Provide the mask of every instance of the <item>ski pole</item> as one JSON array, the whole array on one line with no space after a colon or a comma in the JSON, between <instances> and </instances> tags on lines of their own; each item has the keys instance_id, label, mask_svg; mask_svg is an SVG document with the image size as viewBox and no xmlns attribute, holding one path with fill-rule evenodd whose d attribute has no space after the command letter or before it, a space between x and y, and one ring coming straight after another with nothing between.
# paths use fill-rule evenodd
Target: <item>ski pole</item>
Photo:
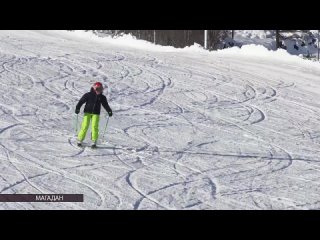
<instances>
[{"instance_id":1,"label":"ski pole","mask_svg":"<svg viewBox=\"0 0 320 240\"><path fill-rule=\"evenodd\" d=\"M105 135L108 123L110 117L108 117L107 120L104 131L102 138L103 139L104 139L104 135Z\"/></svg>"},{"instance_id":2,"label":"ski pole","mask_svg":"<svg viewBox=\"0 0 320 240\"><path fill-rule=\"evenodd\" d=\"M78 114L76 114L76 127L75 125L76 134L77 136L78 130Z\"/></svg>"}]
</instances>

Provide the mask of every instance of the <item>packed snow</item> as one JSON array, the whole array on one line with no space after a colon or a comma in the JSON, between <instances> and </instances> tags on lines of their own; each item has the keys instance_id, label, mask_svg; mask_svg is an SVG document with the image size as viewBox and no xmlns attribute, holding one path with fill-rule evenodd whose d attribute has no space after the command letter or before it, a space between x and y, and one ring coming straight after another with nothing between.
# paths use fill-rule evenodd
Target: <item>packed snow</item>
<instances>
[{"instance_id":1,"label":"packed snow","mask_svg":"<svg viewBox=\"0 0 320 240\"><path fill-rule=\"evenodd\" d=\"M210 53L197 46L184 49L157 46L126 36L120 39L100 38L83 32L51 31L0 31L0 194L54 193L59 194L84 194L84 203L0 203L0 209L235 209L320 209L320 95L320 65L279 51L270 51L260 46L247 46L240 49L234 48ZM93 150L87 148L81 149L76 146L76 124L75 106L80 98L98 80L107 86L105 93L114 114L109 120L104 140L102 136L107 119L105 111L101 113L99 149ZM90 130L85 143L90 144ZM83 106L78 118L80 126Z\"/></svg>"}]
</instances>

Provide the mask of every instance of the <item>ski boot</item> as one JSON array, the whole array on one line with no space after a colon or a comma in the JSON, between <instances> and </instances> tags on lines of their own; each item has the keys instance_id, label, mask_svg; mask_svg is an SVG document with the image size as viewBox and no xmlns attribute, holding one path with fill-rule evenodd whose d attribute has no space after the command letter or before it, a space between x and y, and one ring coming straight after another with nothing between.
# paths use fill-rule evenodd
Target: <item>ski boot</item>
<instances>
[{"instance_id":1,"label":"ski boot","mask_svg":"<svg viewBox=\"0 0 320 240\"><path fill-rule=\"evenodd\" d=\"M82 142L83 141L78 141L77 146L79 147L83 147Z\"/></svg>"},{"instance_id":2,"label":"ski boot","mask_svg":"<svg viewBox=\"0 0 320 240\"><path fill-rule=\"evenodd\" d=\"M93 144L91 146L92 149L96 149L97 147L96 143L98 142L93 142Z\"/></svg>"}]
</instances>

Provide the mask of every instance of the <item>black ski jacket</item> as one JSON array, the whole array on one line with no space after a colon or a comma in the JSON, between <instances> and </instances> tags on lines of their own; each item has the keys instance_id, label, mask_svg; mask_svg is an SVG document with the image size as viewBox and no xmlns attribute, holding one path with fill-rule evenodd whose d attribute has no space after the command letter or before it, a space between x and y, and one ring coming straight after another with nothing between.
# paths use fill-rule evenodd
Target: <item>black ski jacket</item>
<instances>
[{"instance_id":1,"label":"black ski jacket","mask_svg":"<svg viewBox=\"0 0 320 240\"><path fill-rule=\"evenodd\" d=\"M103 106L108 113L113 112L108 104L106 96L102 94L96 94L96 93L92 87L90 91L90 92L87 93L83 95L76 106L76 109L80 111L81 106L85 103L86 103L84 110L84 113L89 113L96 114L100 115L101 108L101 104Z\"/></svg>"}]
</instances>

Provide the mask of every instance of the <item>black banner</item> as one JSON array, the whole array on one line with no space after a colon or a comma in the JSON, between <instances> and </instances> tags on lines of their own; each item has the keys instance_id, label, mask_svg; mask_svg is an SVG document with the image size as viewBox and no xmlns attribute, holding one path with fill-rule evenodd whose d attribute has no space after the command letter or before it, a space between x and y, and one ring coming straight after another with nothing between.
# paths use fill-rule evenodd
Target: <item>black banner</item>
<instances>
[{"instance_id":1,"label":"black banner","mask_svg":"<svg viewBox=\"0 0 320 240\"><path fill-rule=\"evenodd\" d=\"M83 194L0 194L0 202L83 202L84 200Z\"/></svg>"}]
</instances>

